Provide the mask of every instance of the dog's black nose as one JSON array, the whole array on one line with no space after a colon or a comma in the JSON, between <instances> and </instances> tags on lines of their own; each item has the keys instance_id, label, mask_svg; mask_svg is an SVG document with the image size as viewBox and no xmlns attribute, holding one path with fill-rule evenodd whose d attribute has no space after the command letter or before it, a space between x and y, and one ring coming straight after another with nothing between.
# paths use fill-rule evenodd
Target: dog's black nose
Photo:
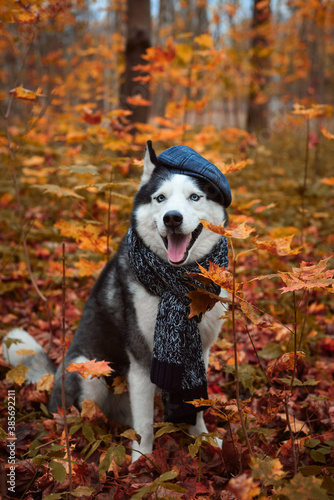
<instances>
[{"instance_id":1,"label":"dog's black nose","mask_svg":"<svg viewBox=\"0 0 334 500\"><path fill-rule=\"evenodd\" d=\"M163 218L164 224L168 227L176 227L182 224L183 218L182 214L177 211L170 211L166 213Z\"/></svg>"}]
</instances>

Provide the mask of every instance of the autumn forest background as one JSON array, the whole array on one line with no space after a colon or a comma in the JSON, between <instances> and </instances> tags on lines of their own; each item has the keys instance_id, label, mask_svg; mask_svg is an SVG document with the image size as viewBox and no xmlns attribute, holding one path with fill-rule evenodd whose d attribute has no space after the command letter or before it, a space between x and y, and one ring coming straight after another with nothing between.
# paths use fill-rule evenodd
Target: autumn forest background
<instances>
[{"instance_id":1,"label":"autumn forest background","mask_svg":"<svg viewBox=\"0 0 334 500\"><path fill-rule=\"evenodd\" d=\"M53 377L26 386L24 366L13 369L0 358L1 425L0 430L0 494L7 498L7 442L8 390L16 390L16 485L15 498L32 499L92 498L97 499L179 498L324 500L334 497L334 386L333 267L330 258L333 251L334 55L334 2L330 0L176 0L54 0L0 0L0 216L1 338L13 327L23 327L40 342L57 365L74 335L86 299L105 262L114 255L129 225L132 201L139 184L146 140L151 139L157 154L174 144L188 144L219 167L229 179L233 197L227 229L209 227L228 236L230 269L211 268L205 275L231 292L224 330L211 354L208 376L210 407L205 414L210 436L191 437L185 429L157 422L154 454L130 465L131 442L135 431L107 422L97 406L87 402L80 412L73 407L65 418L61 409L56 416L46 410ZM191 315L203 311L219 299L193 292ZM125 380L114 379L113 391L126 391ZM217 435L224 438L222 450L215 448L212 438ZM163 409L157 396L156 421L161 422Z\"/></svg>"}]
</instances>

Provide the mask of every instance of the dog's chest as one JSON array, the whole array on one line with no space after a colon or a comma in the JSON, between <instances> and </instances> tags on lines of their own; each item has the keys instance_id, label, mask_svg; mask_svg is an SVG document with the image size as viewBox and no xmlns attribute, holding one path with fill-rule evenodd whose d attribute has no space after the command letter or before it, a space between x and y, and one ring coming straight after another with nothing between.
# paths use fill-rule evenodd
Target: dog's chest
<instances>
[{"instance_id":1,"label":"dog's chest","mask_svg":"<svg viewBox=\"0 0 334 500\"><path fill-rule=\"evenodd\" d=\"M133 295L134 306L136 312L137 322L141 333L144 337L153 352L153 345L154 333L159 301L159 297L151 295L141 284L134 282L131 285L131 291ZM224 308L218 302L213 309L205 314L199 324L199 329L202 341L203 350L208 349L216 340L220 331L223 321L219 319L224 313ZM227 292L223 289L220 296L227 296Z\"/></svg>"}]
</instances>

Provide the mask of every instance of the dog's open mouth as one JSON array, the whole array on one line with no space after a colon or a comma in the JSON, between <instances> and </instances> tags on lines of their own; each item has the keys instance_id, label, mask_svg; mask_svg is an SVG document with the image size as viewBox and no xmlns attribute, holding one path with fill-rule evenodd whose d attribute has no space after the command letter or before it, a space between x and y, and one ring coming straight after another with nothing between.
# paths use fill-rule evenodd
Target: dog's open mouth
<instances>
[{"instance_id":1,"label":"dog's open mouth","mask_svg":"<svg viewBox=\"0 0 334 500\"><path fill-rule=\"evenodd\" d=\"M166 237L162 237L165 246L167 250L168 259L171 263L176 264L182 264L186 260L189 251L193 245L200 234L203 228L201 222L192 233L186 235L178 233L169 233Z\"/></svg>"}]
</instances>

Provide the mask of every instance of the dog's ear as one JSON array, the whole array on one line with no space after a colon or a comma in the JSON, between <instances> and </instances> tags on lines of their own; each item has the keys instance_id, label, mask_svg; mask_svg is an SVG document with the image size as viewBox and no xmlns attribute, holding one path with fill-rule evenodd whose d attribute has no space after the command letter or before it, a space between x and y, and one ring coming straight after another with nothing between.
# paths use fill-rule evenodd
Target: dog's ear
<instances>
[{"instance_id":1,"label":"dog's ear","mask_svg":"<svg viewBox=\"0 0 334 500\"><path fill-rule=\"evenodd\" d=\"M153 141L149 140L146 145L144 159L144 163L143 172L141 180L141 186L147 183L151 177L152 174L157 165L158 161L156 155L156 154L152 146L152 142Z\"/></svg>"}]
</instances>

